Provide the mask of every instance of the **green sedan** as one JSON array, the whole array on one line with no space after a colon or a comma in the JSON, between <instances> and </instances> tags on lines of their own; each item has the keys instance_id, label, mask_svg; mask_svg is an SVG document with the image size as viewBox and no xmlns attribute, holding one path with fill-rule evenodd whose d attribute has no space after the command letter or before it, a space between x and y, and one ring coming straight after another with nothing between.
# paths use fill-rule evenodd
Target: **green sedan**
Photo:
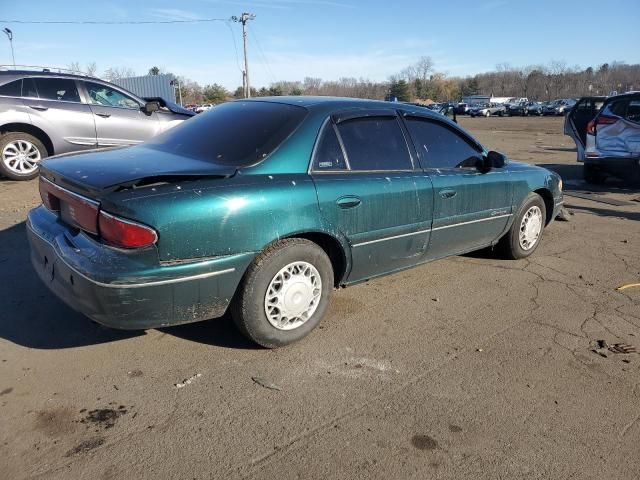
<instances>
[{"instance_id":1,"label":"green sedan","mask_svg":"<svg viewBox=\"0 0 640 480\"><path fill-rule=\"evenodd\" d=\"M126 329L149 329L221 317L227 310L245 336L266 347L278 347L299 340L311 332L325 315L332 290L450 256L495 245L510 260L530 256L540 243L543 230L556 216L563 202L561 177L543 168L508 160L503 154L487 150L455 123L424 108L405 104L324 97L281 97L229 102L189 120L140 146L54 157L43 162L39 182L43 204L30 212L27 223L32 263L44 283L67 304L103 325Z\"/></svg>"}]
</instances>

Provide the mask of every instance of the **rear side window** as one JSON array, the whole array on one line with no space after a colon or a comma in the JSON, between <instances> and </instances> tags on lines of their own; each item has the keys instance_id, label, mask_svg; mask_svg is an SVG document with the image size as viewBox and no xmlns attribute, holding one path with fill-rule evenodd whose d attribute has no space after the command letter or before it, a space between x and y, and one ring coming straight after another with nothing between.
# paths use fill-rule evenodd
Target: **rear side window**
<instances>
[{"instance_id":1,"label":"rear side window","mask_svg":"<svg viewBox=\"0 0 640 480\"><path fill-rule=\"evenodd\" d=\"M35 81L39 96L42 99L75 102L80 102L80 97L74 80L59 78L36 78Z\"/></svg>"},{"instance_id":2,"label":"rear side window","mask_svg":"<svg viewBox=\"0 0 640 480\"><path fill-rule=\"evenodd\" d=\"M627 104L627 100L619 100L611 103L609 107L609 111L615 115L620 116L620 117L624 116Z\"/></svg>"},{"instance_id":3,"label":"rear side window","mask_svg":"<svg viewBox=\"0 0 640 480\"><path fill-rule=\"evenodd\" d=\"M38 94L34 79L29 77L23 79L22 90L22 97L38 98Z\"/></svg>"},{"instance_id":4,"label":"rear side window","mask_svg":"<svg viewBox=\"0 0 640 480\"><path fill-rule=\"evenodd\" d=\"M640 123L640 100L631 100L628 105L625 118L633 122Z\"/></svg>"},{"instance_id":5,"label":"rear side window","mask_svg":"<svg viewBox=\"0 0 640 480\"><path fill-rule=\"evenodd\" d=\"M398 121L396 117L367 117L348 120L340 123L338 129L344 145L351 170L412 170L413 166L406 142Z\"/></svg>"},{"instance_id":6,"label":"rear side window","mask_svg":"<svg viewBox=\"0 0 640 480\"><path fill-rule=\"evenodd\" d=\"M236 101L219 105L155 137L146 144L153 148L168 152L211 161L216 164L240 167L253 165L263 160L277 148L301 124L308 111L303 107L272 102L252 101Z\"/></svg>"},{"instance_id":7,"label":"rear side window","mask_svg":"<svg viewBox=\"0 0 640 480\"><path fill-rule=\"evenodd\" d=\"M407 126L420 156L424 168L437 168L441 169L448 168L475 167L477 159L481 159L481 152L469 143L463 136L444 125L430 120L415 118L407 118Z\"/></svg>"},{"instance_id":8,"label":"rear side window","mask_svg":"<svg viewBox=\"0 0 640 480\"><path fill-rule=\"evenodd\" d=\"M346 170L347 168L344 156L333 124L329 121L326 125L319 139L314 158L313 170L317 171L325 171Z\"/></svg>"},{"instance_id":9,"label":"rear side window","mask_svg":"<svg viewBox=\"0 0 640 480\"><path fill-rule=\"evenodd\" d=\"M22 85L22 81L23 80L19 79L0 86L0 96L18 97L22 96L21 95Z\"/></svg>"}]
</instances>

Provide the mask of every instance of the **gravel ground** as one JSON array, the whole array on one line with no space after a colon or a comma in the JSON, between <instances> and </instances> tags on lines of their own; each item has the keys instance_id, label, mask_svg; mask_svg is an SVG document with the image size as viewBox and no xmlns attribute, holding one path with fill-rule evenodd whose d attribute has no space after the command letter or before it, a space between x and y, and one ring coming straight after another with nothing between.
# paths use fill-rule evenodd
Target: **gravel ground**
<instances>
[{"instance_id":1,"label":"gravel ground","mask_svg":"<svg viewBox=\"0 0 640 480\"><path fill-rule=\"evenodd\" d=\"M613 182L595 191L582 184L572 141L561 134L561 118L463 118L460 122L490 148L506 152L511 158L552 167L564 176L571 222L555 222L546 232L541 246L529 260L503 261L486 252L451 258L336 292L324 323L302 343L272 351L255 348L235 332L227 318L187 326L142 332L120 332L99 327L63 305L40 284L29 263L23 218L38 203L37 184L0 181L0 351L0 477L9 479L132 478L275 478L426 479L638 478L640 470L640 354L611 352L606 345L627 344L640 349L640 287L616 292L617 287L640 279L640 193Z\"/></svg>"}]
</instances>

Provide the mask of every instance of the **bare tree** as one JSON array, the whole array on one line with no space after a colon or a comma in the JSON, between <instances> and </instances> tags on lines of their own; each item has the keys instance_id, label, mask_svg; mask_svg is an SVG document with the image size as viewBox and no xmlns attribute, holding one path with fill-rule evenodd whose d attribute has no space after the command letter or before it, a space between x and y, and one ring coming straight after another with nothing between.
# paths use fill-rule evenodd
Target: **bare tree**
<instances>
[{"instance_id":1,"label":"bare tree","mask_svg":"<svg viewBox=\"0 0 640 480\"><path fill-rule=\"evenodd\" d=\"M131 68L127 67L109 67L105 72L103 76L106 80L111 81L117 80L123 78L135 76L135 72Z\"/></svg>"}]
</instances>

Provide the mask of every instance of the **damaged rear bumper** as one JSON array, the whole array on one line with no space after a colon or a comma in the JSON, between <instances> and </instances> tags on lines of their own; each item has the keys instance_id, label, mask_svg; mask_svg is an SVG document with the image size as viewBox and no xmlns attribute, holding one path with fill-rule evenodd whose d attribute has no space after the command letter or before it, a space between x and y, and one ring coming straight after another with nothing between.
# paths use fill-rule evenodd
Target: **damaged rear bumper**
<instances>
[{"instance_id":1,"label":"damaged rear bumper","mask_svg":"<svg viewBox=\"0 0 640 480\"><path fill-rule=\"evenodd\" d=\"M155 249L145 252L129 252L106 247L81 232L73 232L42 206L30 211L27 222L27 230L31 251L31 261L40 278L51 291L71 307L97 322L110 327L122 329L147 329L182 324L218 317L224 314L247 266L254 259L255 253L246 253L181 264L163 265L158 263Z\"/></svg>"}]
</instances>

